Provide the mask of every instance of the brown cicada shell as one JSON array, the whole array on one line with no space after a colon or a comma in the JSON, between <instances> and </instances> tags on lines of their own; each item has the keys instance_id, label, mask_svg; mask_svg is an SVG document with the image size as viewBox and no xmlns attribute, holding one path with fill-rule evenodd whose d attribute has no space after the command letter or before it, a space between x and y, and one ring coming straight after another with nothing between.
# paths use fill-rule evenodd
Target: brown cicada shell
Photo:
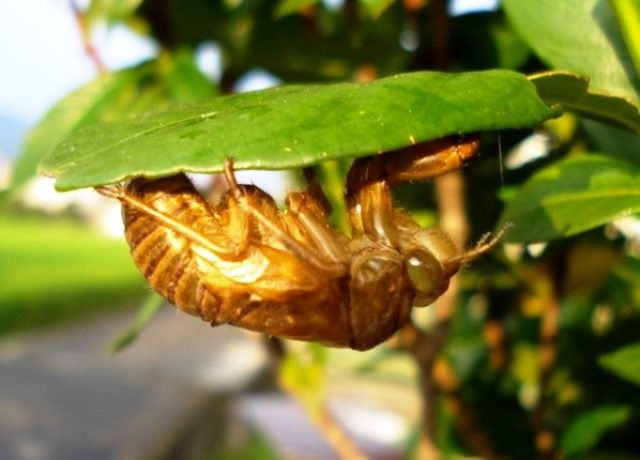
<instances>
[{"instance_id":1,"label":"brown cicada shell","mask_svg":"<svg viewBox=\"0 0 640 460\"><path fill-rule=\"evenodd\" d=\"M393 207L390 186L398 182L433 177L460 167L479 148L476 137L463 140L443 139L355 161L348 175L346 193L353 236L348 238L330 226L328 203L317 183L312 180L304 191L289 193L284 211L279 210L271 197L256 186L237 185L230 160L226 163L225 174L230 189L216 205L210 204L199 194L184 173L156 180L135 179L122 187L98 189L122 202L126 236L134 261L154 289L179 308L214 325L230 324L279 337L318 342L331 346L366 350L382 342L407 322L412 306L427 306L447 290L450 279L462 266L490 249L497 241L500 235L465 252L460 252L440 230L421 228L410 216Z\"/></svg>"}]
</instances>

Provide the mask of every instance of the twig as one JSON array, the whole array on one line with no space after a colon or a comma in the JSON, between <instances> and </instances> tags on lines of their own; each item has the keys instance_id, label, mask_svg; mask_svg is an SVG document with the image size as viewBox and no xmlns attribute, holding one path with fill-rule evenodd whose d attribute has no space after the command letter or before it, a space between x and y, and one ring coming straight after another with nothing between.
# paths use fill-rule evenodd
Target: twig
<instances>
[{"instance_id":1,"label":"twig","mask_svg":"<svg viewBox=\"0 0 640 460\"><path fill-rule=\"evenodd\" d=\"M347 434L324 404L316 411L307 411L307 414L311 420L320 431L326 440L341 460L366 460L368 457L362 452L358 446ZM281 365L286 353L286 349L282 340L274 337L265 337L264 339L272 364L276 369ZM293 391L285 385L279 384L281 390L296 400L300 401L300 397ZM307 406L301 404L303 408Z\"/></svg>"},{"instance_id":2,"label":"twig","mask_svg":"<svg viewBox=\"0 0 640 460\"><path fill-rule=\"evenodd\" d=\"M89 27L86 20L86 16L75 1L77 0L69 0L69 4L75 18L80 33L83 46L85 53L92 62L97 71L100 75L107 73L107 69L97 50L93 44Z\"/></svg>"},{"instance_id":3,"label":"twig","mask_svg":"<svg viewBox=\"0 0 640 460\"><path fill-rule=\"evenodd\" d=\"M404 328L399 335L400 345L412 353L419 370L422 399L422 427L417 455L421 459L437 460L441 458L436 443L436 426L437 404L440 395L444 395L448 406L456 415L459 432L465 438L469 448L486 458L495 457L489 437L483 434L470 407L464 402L458 390L458 385L453 372L435 372L438 360L447 342L460 291L460 283L457 275L451 279L447 292L439 298L435 307L436 323L428 336L412 324ZM469 233L469 223L467 218L464 197L464 178L458 170L435 179L436 199L440 213L442 229L461 249L467 245ZM438 70L447 70L449 63L450 26L448 17L446 0L431 0L429 4L429 27L433 41L425 60ZM449 369L442 364L437 369Z\"/></svg>"},{"instance_id":4,"label":"twig","mask_svg":"<svg viewBox=\"0 0 640 460\"><path fill-rule=\"evenodd\" d=\"M325 438L337 454L341 460L366 460L368 457L362 452L358 446L346 433L341 426L327 409L326 406L323 406L313 421L321 431Z\"/></svg>"},{"instance_id":5,"label":"twig","mask_svg":"<svg viewBox=\"0 0 640 460\"><path fill-rule=\"evenodd\" d=\"M436 364L448 338L460 289L459 279L456 275L452 279L448 290L438 301L435 307L437 321L432 331L428 335L411 324L404 328L400 336L400 344L412 353L420 371L420 379L423 402L423 422L419 448L419 459L439 459L440 455L435 442L437 402L441 390L445 390L452 406L465 414L465 427L471 426L470 420L475 420L470 409L462 400L457 390L457 383L453 388L451 382L456 380L452 373L435 372ZM466 243L469 232L469 224L466 216L464 198L464 177L456 171L436 179L436 199L440 209L442 229L458 244L463 248ZM493 453L487 438L483 435L482 449L478 449L478 442L469 441L470 448L482 451L485 457ZM472 434L473 430L463 429L460 434ZM444 375L448 376L446 380L439 381Z\"/></svg>"},{"instance_id":6,"label":"twig","mask_svg":"<svg viewBox=\"0 0 640 460\"><path fill-rule=\"evenodd\" d=\"M426 358L423 378L426 382L422 385L426 391L424 395L425 399L423 406L425 411L424 419L423 436L430 437L429 441L422 441L432 445L435 441L436 428L435 423L437 407L438 389L437 384L433 378L433 370L437 359L444 348L450 333L450 329L460 291L459 276L454 276L447 291L437 302L436 316L437 322L430 338L431 343L430 352ZM464 196L464 179L460 172L456 171L437 178L435 182L436 199L439 207L441 219L441 227L459 247L464 247L467 243L469 231L469 225L466 215Z\"/></svg>"},{"instance_id":7,"label":"twig","mask_svg":"<svg viewBox=\"0 0 640 460\"><path fill-rule=\"evenodd\" d=\"M447 407L454 416L458 430L467 443L470 449L477 455L484 459L493 459L498 457L494 450L490 437L480 426L474 411L464 400L460 394L459 389L459 383L453 371L447 362L442 359L438 359L435 366L433 378L438 385L439 389L446 398Z\"/></svg>"},{"instance_id":8,"label":"twig","mask_svg":"<svg viewBox=\"0 0 640 460\"><path fill-rule=\"evenodd\" d=\"M540 335L539 376L540 397L532 415L532 420L535 433L536 446L541 459L549 460L557 458L555 435L545 420L550 401L549 386L557 356L557 340L559 324L560 306L557 295L560 274L553 273L559 270L551 270L551 274L545 270L544 277L545 288L544 310L541 323Z\"/></svg>"},{"instance_id":9,"label":"twig","mask_svg":"<svg viewBox=\"0 0 640 460\"><path fill-rule=\"evenodd\" d=\"M502 372L507 368L509 361L509 352L507 346L504 328L502 322L497 318L488 318L485 322L483 328L483 335L489 349L489 358L492 369L497 372Z\"/></svg>"},{"instance_id":10,"label":"twig","mask_svg":"<svg viewBox=\"0 0 640 460\"><path fill-rule=\"evenodd\" d=\"M447 6L447 0L432 0L429 2L430 10L429 18L430 20L430 29L432 32L433 41L431 49L432 53L431 57L433 66L437 69L443 71L448 70L450 62L449 56L450 42L450 24L448 19Z\"/></svg>"}]
</instances>

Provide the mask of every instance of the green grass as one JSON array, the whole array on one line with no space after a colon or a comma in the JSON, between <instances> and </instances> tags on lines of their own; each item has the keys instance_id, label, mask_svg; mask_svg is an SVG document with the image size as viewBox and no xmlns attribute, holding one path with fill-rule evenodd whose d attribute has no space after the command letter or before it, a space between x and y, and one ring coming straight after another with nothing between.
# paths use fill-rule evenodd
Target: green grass
<instances>
[{"instance_id":1,"label":"green grass","mask_svg":"<svg viewBox=\"0 0 640 460\"><path fill-rule=\"evenodd\" d=\"M99 235L78 223L17 214L0 215L0 335L17 330L23 330L82 315L126 303L143 294L145 284L130 258L128 248L124 240L112 240Z\"/></svg>"}]
</instances>

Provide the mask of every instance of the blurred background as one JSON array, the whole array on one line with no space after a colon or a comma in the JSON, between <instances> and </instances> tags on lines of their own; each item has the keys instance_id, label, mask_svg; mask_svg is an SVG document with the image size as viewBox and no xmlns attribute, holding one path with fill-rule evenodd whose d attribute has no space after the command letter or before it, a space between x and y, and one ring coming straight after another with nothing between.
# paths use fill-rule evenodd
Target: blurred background
<instances>
[{"instance_id":1,"label":"blurred background","mask_svg":"<svg viewBox=\"0 0 640 460\"><path fill-rule=\"evenodd\" d=\"M56 193L51 179L36 176L36 163L48 149L82 126L233 92L254 90L288 82L364 81L408 70L510 68L528 73L548 67L517 34L496 0L315 1L169 0L25 0L0 3L0 432L2 459L331 459L355 443L357 454L378 459L415 458L420 436L422 390L416 360L392 344L364 353L287 343L288 356L276 367L270 344L258 335L228 327L215 328L178 312L153 295L131 261L122 234L119 205L90 190ZM634 383L640 371L624 380L599 367L597 359L637 340L640 268L637 260L640 223L631 215L559 243L509 246L505 253L465 271L464 290L445 354L452 364L456 380L438 403L437 444L442 451L462 458L473 455L508 458L640 458L637 427L640 396ZM559 157L578 150L612 151L612 157L627 159L639 139L631 133L570 114L539 128L489 136L480 163L467 171L469 194L476 198L469 210L475 237L494 227L505 203L535 170L550 164L549 153ZM398 190L398 200L414 211L422 223L434 225L438 218L430 187L411 184ZM288 173L241 173L241 180L255 182L279 198L297 181ZM317 171L332 196L340 195L345 164L331 164ZM539 334L550 304L563 308L552 335ZM552 369L540 364L546 337L560 357ZM415 320L427 332L437 320L425 309ZM441 25L449 38L444 56L436 43ZM338 425L343 431L336 441L330 434ZM504 151L504 166L496 153Z\"/></svg>"}]
</instances>

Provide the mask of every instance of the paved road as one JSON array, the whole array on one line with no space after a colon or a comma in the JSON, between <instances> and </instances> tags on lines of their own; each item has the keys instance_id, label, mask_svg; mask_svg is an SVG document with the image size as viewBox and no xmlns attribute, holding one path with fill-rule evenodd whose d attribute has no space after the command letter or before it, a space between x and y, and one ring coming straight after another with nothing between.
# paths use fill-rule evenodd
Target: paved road
<instances>
[{"instance_id":1,"label":"paved road","mask_svg":"<svg viewBox=\"0 0 640 460\"><path fill-rule=\"evenodd\" d=\"M132 320L135 312L118 312L65 327L0 340L0 460L99 460L200 459L214 446L235 435L233 430L248 424L266 436L285 459L336 459L327 444L309 423L297 404L278 393L260 394L242 392L264 366L266 358L258 337L232 327L211 328L206 323L167 308L155 318L135 343L116 356L108 356L106 348ZM354 419L352 424L369 436L375 434L375 425L382 429L377 440L389 435L388 415L371 412L371 408L346 400L338 404L343 420ZM385 446L374 440L359 438L356 432L355 437L374 459L399 459L397 447Z\"/></svg>"},{"instance_id":2,"label":"paved road","mask_svg":"<svg viewBox=\"0 0 640 460\"><path fill-rule=\"evenodd\" d=\"M57 460L144 459L162 453L176 437L176 433L217 394L222 396L239 392L264 364L264 357L261 345L240 331L229 327L212 329L206 324L167 308L153 321L136 343L116 356L109 356L105 351L106 347L131 321L133 312L121 312L60 329L13 337L0 341L0 457L4 460Z\"/></svg>"}]
</instances>

